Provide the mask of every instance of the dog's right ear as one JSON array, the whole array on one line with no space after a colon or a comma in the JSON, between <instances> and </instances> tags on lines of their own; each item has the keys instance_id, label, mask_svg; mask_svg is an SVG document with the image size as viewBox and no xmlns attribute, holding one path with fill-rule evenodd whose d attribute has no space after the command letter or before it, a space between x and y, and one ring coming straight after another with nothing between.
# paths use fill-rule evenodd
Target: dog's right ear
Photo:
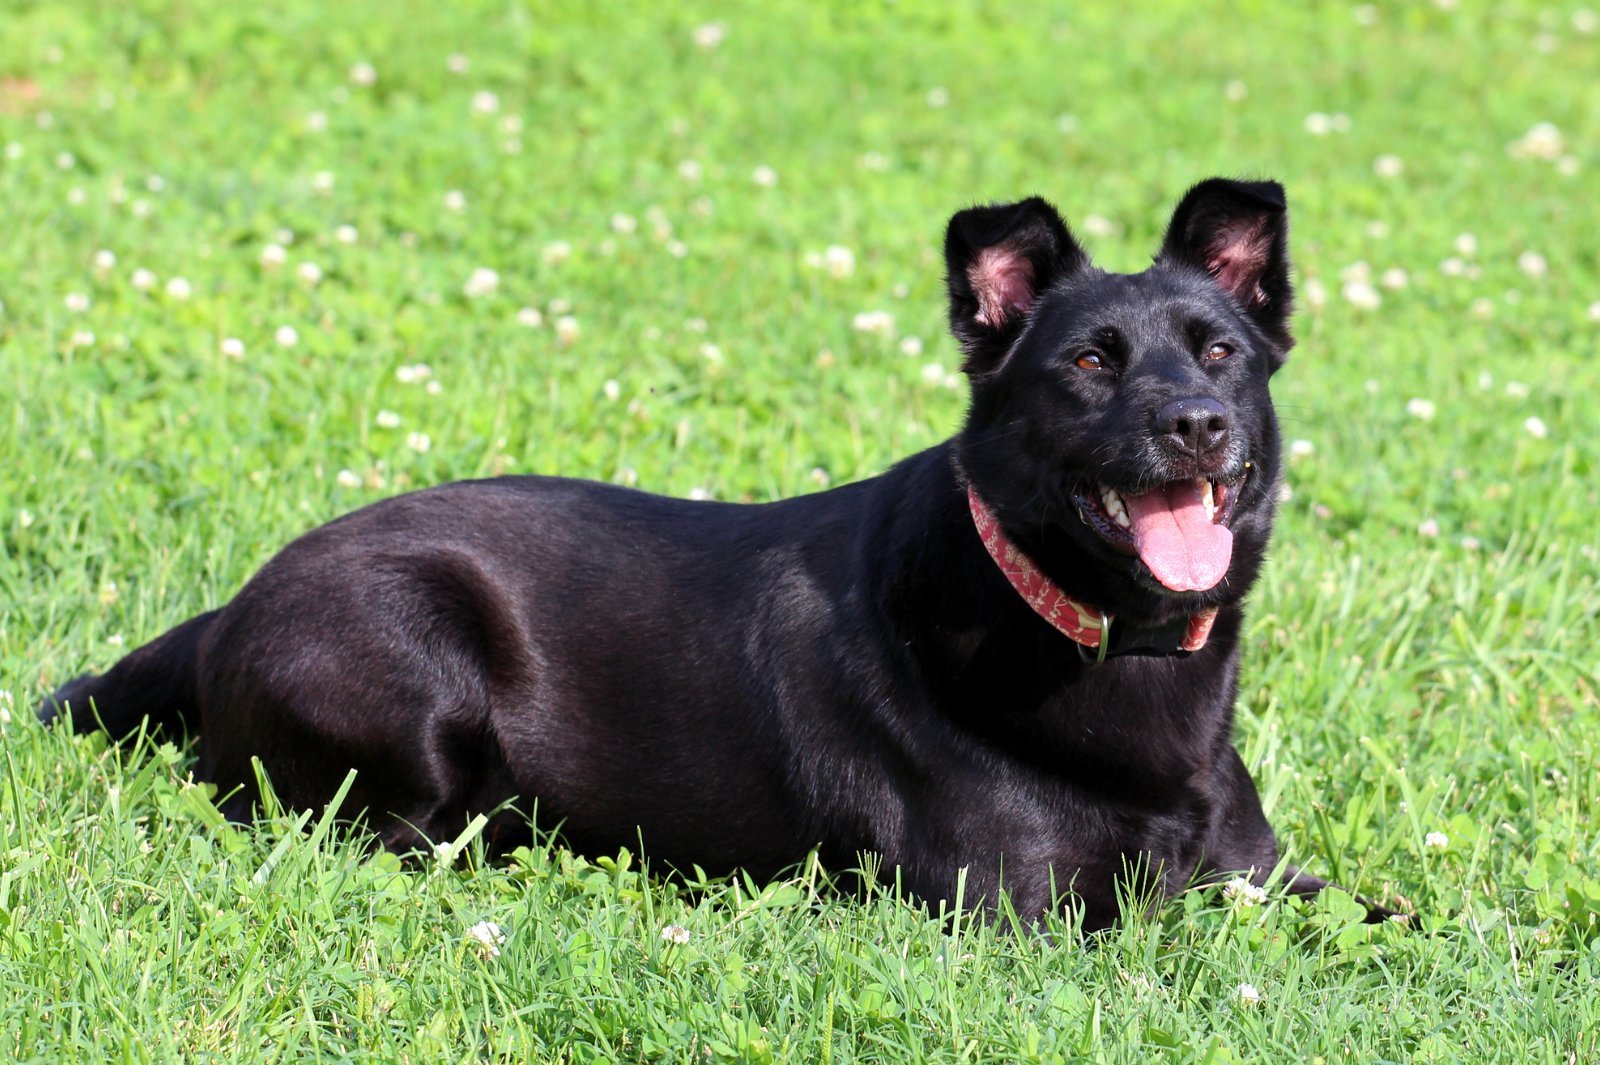
<instances>
[{"instance_id":1,"label":"dog's right ear","mask_svg":"<svg viewBox=\"0 0 1600 1065\"><path fill-rule=\"evenodd\" d=\"M1086 265L1089 260L1055 209L1042 198L1034 197L1012 204L973 208L954 214L946 231L945 249L951 330L966 354L962 369L972 376L995 369L1021 330L1039 294L1062 277Z\"/></svg>"}]
</instances>

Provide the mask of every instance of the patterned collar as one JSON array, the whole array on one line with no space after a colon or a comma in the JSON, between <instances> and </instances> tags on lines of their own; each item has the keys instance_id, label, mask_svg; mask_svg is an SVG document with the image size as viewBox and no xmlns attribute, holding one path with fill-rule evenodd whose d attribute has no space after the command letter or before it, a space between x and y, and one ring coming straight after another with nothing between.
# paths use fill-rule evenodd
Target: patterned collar
<instances>
[{"instance_id":1,"label":"patterned collar","mask_svg":"<svg viewBox=\"0 0 1600 1065\"><path fill-rule=\"evenodd\" d=\"M1120 628L1112 635L1113 616L1068 596L1019 548L1006 537L997 518L970 484L966 492L973 521L986 549L1009 583L1037 614L1082 647L1097 652L1096 661L1104 661L1108 655L1190 653L1204 648L1219 608L1211 607L1194 614L1180 625L1149 632Z\"/></svg>"}]
</instances>

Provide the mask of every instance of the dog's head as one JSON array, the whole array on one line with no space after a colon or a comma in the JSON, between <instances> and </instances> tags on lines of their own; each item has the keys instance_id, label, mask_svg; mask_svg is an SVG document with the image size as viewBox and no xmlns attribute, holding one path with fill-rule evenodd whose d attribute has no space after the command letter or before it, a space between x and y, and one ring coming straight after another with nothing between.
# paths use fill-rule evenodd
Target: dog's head
<instances>
[{"instance_id":1,"label":"dog's head","mask_svg":"<svg viewBox=\"0 0 1600 1065\"><path fill-rule=\"evenodd\" d=\"M1279 184L1212 179L1193 187L1178 205L1152 266L1138 274L1110 274L1094 267L1055 209L1041 199L961 211L949 223L946 242L951 322L972 387L972 405L957 444L959 459L981 495L1061 583L1106 608L1158 616L1238 599L1256 576L1270 530L1279 464L1279 439L1267 384L1291 348L1286 204Z\"/></svg>"}]
</instances>

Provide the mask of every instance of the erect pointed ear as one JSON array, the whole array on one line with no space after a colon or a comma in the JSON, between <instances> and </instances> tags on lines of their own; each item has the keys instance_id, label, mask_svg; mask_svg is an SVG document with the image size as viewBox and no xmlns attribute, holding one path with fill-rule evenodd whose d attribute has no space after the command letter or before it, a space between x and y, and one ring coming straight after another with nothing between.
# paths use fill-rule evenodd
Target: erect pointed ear
<instances>
[{"instance_id":1,"label":"erect pointed ear","mask_svg":"<svg viewBox=\"0 0 1600 1065\"><path fill-rule=\"evenodd\" d=\"M1281 364L1294 341L1287 328L1292 299L1287 248L1288 222L1284 189L1276 182L1246 182L1212 178L1191 188L1176 208L1158 259L1195 266L1205 271L1240 304L1274 343L1273 368Z\"/></svg>"},{"instance_id":2,"label":"erect pointed ear","mask_svg":"<svg viewBox=\"0 0 1600 1065\"><path fill-rule=\"evenodd\" d=\"M1086 265L1087 258L1054 208L1041 198L1035 197L1012 204L972 208L953 215L947 230L945 244L951 330L967 355L962 368L971 375L994 369L1020 331L1039 294L1059 278Z\"/></svg>"}]
</instances>

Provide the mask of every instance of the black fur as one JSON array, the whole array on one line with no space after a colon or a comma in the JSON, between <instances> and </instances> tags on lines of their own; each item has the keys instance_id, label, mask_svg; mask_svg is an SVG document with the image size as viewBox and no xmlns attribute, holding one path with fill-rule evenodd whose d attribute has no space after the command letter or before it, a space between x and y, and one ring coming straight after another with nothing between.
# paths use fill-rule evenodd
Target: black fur
<instances>
[{"instance_id":1,"label":"black fur","mask_svg":"<svg viewBox=\"0 0 1600 1065\"><path fill-rule=\"evenodd\" d=\"M1054 210L1041 199L957 213L946 237L952 322L973 383L970 413L960 435L871 479L812 496L751 506L663 498L601 484L533 476L453 484L379 502L306 534L283 550L228 603L134 651L103 676L76 679L46 701L45 717L65 706L75 727L129 734L143 719L199 733L198 776L235 790L229 814L248 817L259 755L281 800L300 807L326 804L352 766L360 771L347 804L400 851L455 835L471 816L514 800L583 851L606 852L640 839L656 863L776 875L815 848L836 868L874 851L922 898L948 901L964 868L968 900L1007 891L1020 914L1039 915L1070 885L1091 928L1113 922L1126 870L1168 894L1195 878L1252 870L1259 882L1279 861L1274 837L1231 739L1243 598L1260 568L1272 521L1280 448L1267 382L1290 348L1286 213L1279 185L1208 180L1184 197L1153 267L1130 276L1096 270ZM1231 521L1236 543L1227 577L1206 592L1171 593L1079 516L1086 481L1140 490L1169 480L1244 476ZM1160 630L1209 605L1221 610L1207 646L1191 655L1127 653L1098 664L1029 609L985 553L967 509L969 481L992 506L1010 537L1068 592L1109 610L1123 628ZM1186 443L1161 411L1202 401L1225 417L1211 451ZM528 838L526 818L502 809L489 831L497 848ZM1311 893L1324 882L1291 870L1295 890Z\"/></svg>"}]
</instances>

